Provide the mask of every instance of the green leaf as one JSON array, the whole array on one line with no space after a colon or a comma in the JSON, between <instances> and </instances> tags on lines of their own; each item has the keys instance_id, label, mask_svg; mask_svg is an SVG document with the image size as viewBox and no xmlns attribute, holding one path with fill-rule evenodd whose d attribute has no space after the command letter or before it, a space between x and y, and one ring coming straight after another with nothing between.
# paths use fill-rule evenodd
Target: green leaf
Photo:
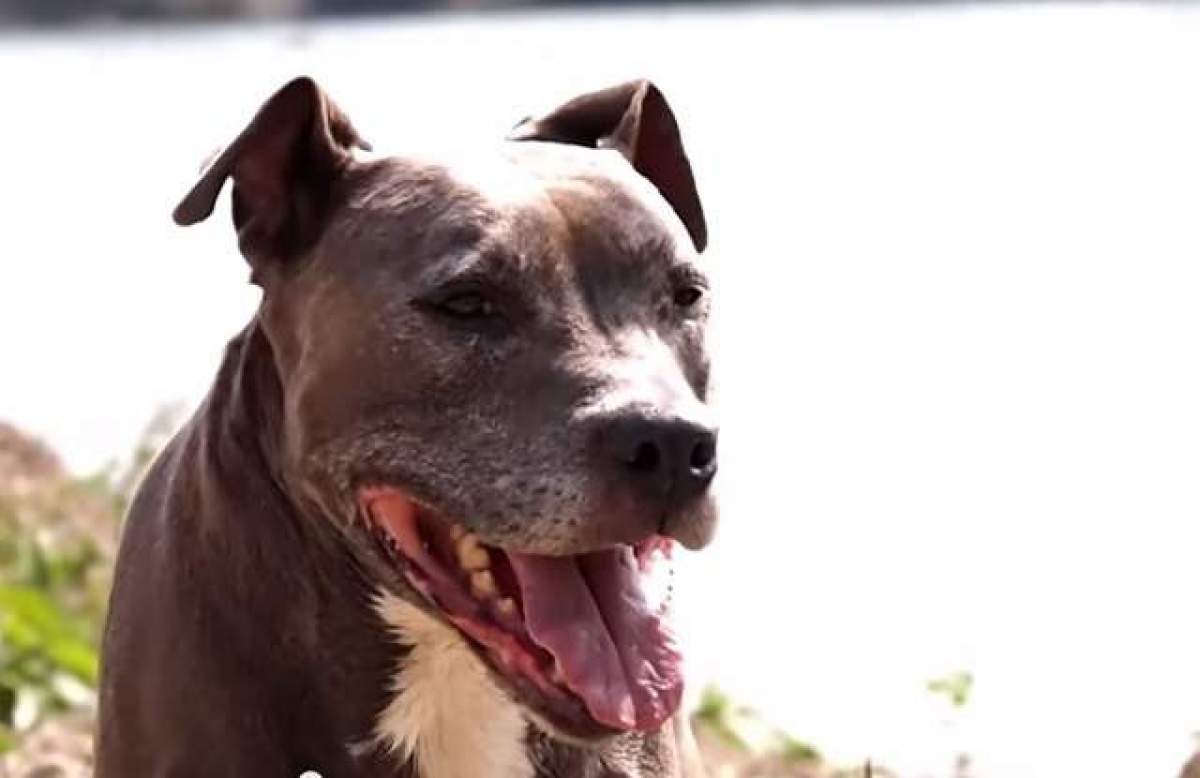
<instances>
[{"instance_id":1,"label":"green leaf","mask_svg":"<svg viewBox=\"0 0 1200 778\"><path fill-rule=\"evenodd\" d=\"M815 747L781 731L777 736L777 742L774 749L784 761L793 764L820 764L823 760L823 756Z\"/></svg>"},{"instance_id":2,"label":"green leaf","mask_svg":"<svg viewBox=\"0 0 1200 778\"><path fill-rule=\"evenodd\" d=\"M932 680L927 683L927 689L932 693L946 697L953 706L961 708L967 704L973 685L973 673L963 671Z\"/></svg>"},{"instance_id":3,"label":"green leaf","mask_svg":"<svg viewBox=\"0 0 1200 778\"><path fill-rule=\"evenodd\" d=\"M98 674L98 656L80 626L47 595L33 588L16 586L0 586L0 647L10 651L14 648L20 651L39 653L66 672L89 684L95 684Z\"/></svg>"},{"instance_id":4,"label":"green leaf","mask_svg":"<svg viewBox=\"0 0 1200 778\"><path fill-rule=\"evenodd\" d=\"M734 723L735 713L733 704L729 697L716 688L710 686L703 690L698 707L693 716L695 723L705 728L723 741L729 746L743 753L749 753L750 749L747 743L737 732Z\"/></svg>"},{"instance_id":5,"label":"green leaf","mask_svg":"<svg viewBox=\"0 0 1200 778\"><path fill-rule=\"evenodd\" d=\"M17 694L15 689L7 685L0 685L0 726L0 734L4 731L3 727L7 727L11 726L13 722L12 718L16 703L17 698Z\"/></svg>"}]
</instances>

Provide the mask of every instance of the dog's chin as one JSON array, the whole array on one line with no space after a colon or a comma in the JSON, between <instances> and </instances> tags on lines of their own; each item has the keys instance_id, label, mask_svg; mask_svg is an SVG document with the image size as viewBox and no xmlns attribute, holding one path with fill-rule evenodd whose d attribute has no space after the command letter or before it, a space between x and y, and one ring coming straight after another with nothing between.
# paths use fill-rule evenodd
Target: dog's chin
<instances>
[{"instance_id":1,"label":"dog's chin","mask_svg":"<svg viewBox=\"0 0 1200 778\"><path fill-rule=\"evenodd\" d=\"M386 485L359 489L359 506L381 555L420 600L419 606L459 631L497 682L547 734L575 744L593 744L630 731L657 731L679 708L683 687L680 655L667 620L670 601L669 579L673 541L654 535L634 545L623 545L585 554L560 556L539 555L485 544L462 525L418 503L403 491Z\"/></svg>"}]
</instances>

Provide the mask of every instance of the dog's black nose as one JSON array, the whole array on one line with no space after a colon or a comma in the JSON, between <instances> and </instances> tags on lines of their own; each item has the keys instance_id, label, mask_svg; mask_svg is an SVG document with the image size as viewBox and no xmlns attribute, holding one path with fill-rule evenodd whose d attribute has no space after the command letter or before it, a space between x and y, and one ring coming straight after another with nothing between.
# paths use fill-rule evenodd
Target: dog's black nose
<instances>
[{"instance_id":1,"label":"dog's black nose","mask_svg":"<svg viewBox=\"0 0 1200 778\"><path fill-rule=\"evenodd\" d=\"M685 500L704 492L717 471L716 430L691 420L675 418L659 418L638 414L629 414L610 421L607 437L609 450L626 476L640 482L658 494L668 495L677 500Z\"/></svg>"}]
</instances>

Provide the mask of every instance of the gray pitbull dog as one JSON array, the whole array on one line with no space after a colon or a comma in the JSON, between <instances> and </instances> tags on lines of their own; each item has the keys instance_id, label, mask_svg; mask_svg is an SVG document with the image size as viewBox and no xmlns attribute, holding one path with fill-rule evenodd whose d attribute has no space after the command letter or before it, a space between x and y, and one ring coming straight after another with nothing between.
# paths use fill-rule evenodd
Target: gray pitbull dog
<instances>
[{"instance_id":1,"label":"gray pitbull dog","mask_svg":"<svg viewBox=\"0 0 1200 778\"><path fill-rule=\"evenodd\" d=\"M705 401L710 369L703 344L709 285L697 256L707 242L705 220L674 116L659 90L643 80L584 95L537 119L525 120L494 150L441 163L414 158L365 159L353 149L366 147L349 120L311 79L300 78L280 89L208 169L174 212L180 225L205 220L228 179L239 246L264 294L257 315L232 342L207 400L151 468L132 506L122 541L104 644L97 760L98 778L277 776L459 778L557 776L699 776L700 770L681 705L681 654L665 617L668 601L648 585L668 569L674 544L699 549L713 535L717 432Z\"/></svg>"}]
</instances>

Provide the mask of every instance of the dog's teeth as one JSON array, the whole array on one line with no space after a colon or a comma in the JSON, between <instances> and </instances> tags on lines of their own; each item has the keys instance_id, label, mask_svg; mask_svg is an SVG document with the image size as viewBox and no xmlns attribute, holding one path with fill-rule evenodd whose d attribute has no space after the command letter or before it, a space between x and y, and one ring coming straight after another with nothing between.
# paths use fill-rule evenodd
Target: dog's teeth
<instances>
[{"instance_id":1,"label":"dog's teeth","mask_svg":"<svg viewBox=\"0 0 1200 778\"><path fill-rule=\"evenodd\" d=\"M482 570L471 575L471 589L473 594L480 599L489 599L497 593L495 582L492 573L486 570Z\"/></svg>"},{"instance_id":2,"label":"dog's teeth","mask_svg":"<svg viewBox=\"0 0 1200 778\"><path fill-rule=\"evenodd\" d=\"M463 538L466 533L465 529L462 525L454 524L450 526L449 534L450 538L456 543Z\"/></svg>"},{"instance_id":3,"label":"dog's teeth","mask_svg":"<svg viewBox=\"0 0 1200 778\"><path fill-rule=\"evenodd\" d=\"M550 680L556 684L565 686L565 678L559 665L556 663L551 670L549 674Z\"/></svg>"},{"instance_id":4,"label":"dog's teeth","mask_svg":"<svg viewBox=\"0 0 1200 778\"><path fill-rule=\"evenodd\" d=\"M490 560L487 550L480 545L478 539L475 535L467 533L457 543L457 554L459 562L462 568L472 571L485 569L489 566Z\"/></svg>"},{"instance_id":5,"label":"dog's teeth","mask_svg":"<svg viewBox=\"0 0 1200 778\"><path fill-rule=\"evenodd\" d=\"M495 608L498 614L504 617L512 617L516 615L516 607L515 602L512 598L506 597L499 600L495 604Z\"/></svg>"}]
</instances>

